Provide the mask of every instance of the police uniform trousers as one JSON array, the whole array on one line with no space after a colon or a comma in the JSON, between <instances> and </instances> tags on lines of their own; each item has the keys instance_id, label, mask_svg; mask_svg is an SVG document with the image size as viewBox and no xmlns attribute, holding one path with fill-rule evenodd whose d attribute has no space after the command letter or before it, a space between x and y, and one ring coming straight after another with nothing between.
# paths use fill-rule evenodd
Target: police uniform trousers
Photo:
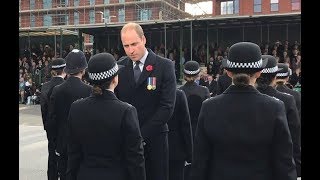
<instances>
[{"instance_id":1,"label":"police uniform trousers","mask_svg":"<svg viewBox=\"0 0 320 180\"><path fill-rule=\"evenodd\" d=\"M48 141L48 165L47 174L48 180L58 180L57 160L57 156L55 152L56 145L56 141L50 137L50 136L47 131L46 133Z\"/></svg>"},{"instance_id":2,"label":"police uniform trousers","mask_svg":"<svg viewBox=\"0 0 320 180\"><path fill-rule=\"evenodd\" d=\"M169 163L169 180L184 180L184 167L185 161L183 160L170 160Z\"/></svg>"},{"instance_id":3,"label":"police uniform trousers","mask_svg":"<svg viewBox=\"0 0 320 180\"><path fill-rule=\"evenodd\" d=\"M162 132L153 137L152 138L150 142L144 146L145 166L146 170L146 174L147 180L168 180L169 176L168 171L169 173L169 155L168 136L168 132Z\"/></svg>"}]
</instances>

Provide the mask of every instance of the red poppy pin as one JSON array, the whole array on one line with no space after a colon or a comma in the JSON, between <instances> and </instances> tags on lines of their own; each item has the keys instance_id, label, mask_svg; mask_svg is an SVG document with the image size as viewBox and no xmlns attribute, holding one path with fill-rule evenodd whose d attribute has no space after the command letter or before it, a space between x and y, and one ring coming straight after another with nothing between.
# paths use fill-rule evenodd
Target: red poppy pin
<instances>
[{"instance_id":1,"label":"red poppy pin","mask_svg":"<svg viewBox=\"0 0 320 180\"><path fill-rule=\"evenodd\" d=\"M153 66L152 65L148 65L147 67L146 65L146 70L149 72L153 70Z\"/></svg>"}]
</instances>

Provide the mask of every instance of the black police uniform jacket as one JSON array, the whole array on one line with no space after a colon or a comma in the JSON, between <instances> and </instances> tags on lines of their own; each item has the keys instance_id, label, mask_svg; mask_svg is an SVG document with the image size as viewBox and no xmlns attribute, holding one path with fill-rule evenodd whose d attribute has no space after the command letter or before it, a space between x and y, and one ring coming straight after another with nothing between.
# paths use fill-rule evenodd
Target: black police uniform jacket
<instances>
[{"instance_id":1,"label":"black police uniform jacket","mask_svg":"<svg viewBox=\"0 0 320 180\"><path fill-rule=\"evenodd\" d=\"M145 170L143 150L142 139L139 126L136 109L131 105L121 101L111 91L105 90L102 95L91 95L90 97L75 101L71 106L68 121L68 162L67 179L72 180L134 180L145 180Z\"/></svg>"},{"instance_id":2,"label":"black police uniform jacket","mask_svg":"<svg viewBox=\"0 0 320 180\"><path fill-rule=\"evenodd\" d=\"M285 107L286 111L287 121L288 119L288 125L292 139L293 145L293 155L295 162L298 176L300 176L301 160L301 155L300 142L299 142L301 134L300 132L301 126L300 120L294 97L292 95L278 91L274 88L270 86L264 87L260 87L258 86L257 88L261 93L266 94L270 96L275 97L284 102Z\"/></svg>"},{"instance_id":3,"label":"black police uniform jacket","mask_svg":"<svg viewBox=\"0 0 320 180\"><path fill-rule=\"evenodd\" d=\"M169 159L172 160L183 160L189 162L193 161L192 160L192 150L193 148L192 135L190 117L189 111L188 109L188 105L185 93L181 90L177 89L176 92L176 99L174 111L172 116L168 123L169 129L169 134L168 138L169 142Z\"/></svg>"},{"instance_id":4,"label":"black police uniform jacket","mask_svg":"<svg viewBox=\"0 0 320 180\"><path fill-rule=\"evenodd\" d=\"M66 138L67 126L67 120L71 104L76 100L89 96L91 92L92 87L84 83L80 79L76 77L70 76L66 81L61 84L54 87L52 93L50 97L50 103L49 108L50 112L49 117L50 125L54 127L54 135L56 136L57 144L56 151L61 154L65 154L67 150L67 142Z\"/></svg>"},{"instance_id":5,"label":"black police uniform jacket","mask_svg":"<svg viewBox=\"0 0 320 180\"><path fill-rule=\"evenodd\" d=\"M44 129L50 134L48 131L50 131L50 126L49 128L47 127L49 115L49 102L50 96L54 87L64 82L64 79L61 77L55 76L57 77L52 77L52 79L48 82L44 83L41 88L40 101L41 112ZM51 128L52 130L52 127Z\"/></svg>"},{"instance_id":6,"label":"black police uniform jacket","mask_svg":"<svg viewBox=\"0 0 320 180\"><path fill-rule=\"evenodd\" d=\"M220 95L211 98L203 102L202 108L199 116L199 120L194 145L194 152L192 166L192 175L194 179L199 180L219 179L228 180L233 180L237 179L246 180L296 180L297 176L292 151L292 143L285 112L285 107L283 102L277 99L261 93L252 86L245 86L241 87L232 85Z\"/></svg>"},{"instance_id":7,"label":"black police uniform jacket","mask_svg":"<svg viewBox=\"0 0 320 180\"><path fill-rule=\"evenodd\" d=\"M218 77L217 82L217 93L218 95L224 92L232 83L232 79L225 73L224 74Z\"/></svg>"},{"instance_id":8,"label":"black police uniform jacket","mask_svg":"<svg viewBox=\"0 0 320 180\"><path fill-rule=\"evenodd\" d=\"M184 85L179 88L180 89L184 91L186 95L187 99L192 95L196 95L200 97L201 97L202 101L203 101L210 97L210 93L208 88L204 86L199 85L195 82L186 82ZM201 108L201 104L200 103L199 107L190 107L189 105L189 111L191 115L191 121L193 137L194 139L194 135L196 130L198 119L198 117L192 117L192 109L196 109Z\"/></svg>"},{"instance_id":9,"label":"black police uniform jacket","mask_svg":"<svg viewBox=\"0 0 320 180\"><path fill-rule=\"evenodd\" d=\"M284 84L278 84L276 87L276 88L278 91L287 93L292 95L293 97L294 95L295 100L299 115L299 116L301 120L301 94L297 91L291 89L287 86Z\"/></svg>"},{"instance_id":10,"label":"black police uniform jacket","mask_svg":"<svg viewBox=\"0 0 320 180\"><path fill-rule=\"evenodd\" d=\"M121 73L119 75L119 83L115 90L115 92L118 98L123 101L132 104L137 109L141 132L143 138L146 143L155 135L164 132L168 132L168 126L167 124L173 112L176 95L176 81L173 63L169 60L156 55L156 54L149 49L147 49L149 53L147 57L141 74L136 84L133 74L133 62L128 57L118 61L118 64L126 66L121 69ZM147 83L148 77L156 77L156 89L147 90L148 81ZM152 70L147 71L146 67L152 67Z\"/></svg>"}]
</instances>

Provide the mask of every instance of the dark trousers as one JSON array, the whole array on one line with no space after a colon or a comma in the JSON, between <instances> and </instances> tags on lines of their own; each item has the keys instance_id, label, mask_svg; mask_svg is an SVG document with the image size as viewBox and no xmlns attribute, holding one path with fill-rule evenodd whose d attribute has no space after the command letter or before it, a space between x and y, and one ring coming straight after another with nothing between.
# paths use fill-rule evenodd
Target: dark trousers
<instances>
[{"instance_id":1,"label":"dark trousers","mask_svg":"<svg viewBox=\"0 0 320 180\"><path fill-rule=\"evenodd\" d=\"M58 172L60 179L61 180L66 180L67 163L68 157L67 159L67 154L65 153L61 153L58 157Z\"/></svg>"},{"instance_id":2,"label":"dark trousers","mask_svg":"<svg viewBox=\"0 0 320 180\"><path fill-rule=\"evenodd\" d=\"M168 165L169 167L169 161L168 140L168 134L169 133L165 132L157 135L151 139L149 143L144 146L145 163L146 173L146 180L168 180L169 176L168 172L169 170Z\"/></svg>"},{"instance_id":3,"label":"dark trousers","mask_svg":"<svg viewBox=\"0 0 320 180\"><path fill-rule=\"evenodd\" d=\"M58 180L57 162L57 157L55 153L55 149L56 145L55 140L54 140L48 136L48 133L45 134L47 134L48 144L48 167L47 174L48 180Z\"/></svg>"},{"instance_id":4,"label":"dark trousers","mask_svg":"<svg viewBox=\"0 0 320 180\"><path fill-rule=\"evenodd\" d=\"M184 165L185 161L183 160L170 160L169 163L169 180L184 180Z\"/></svg>"}]
</instances>

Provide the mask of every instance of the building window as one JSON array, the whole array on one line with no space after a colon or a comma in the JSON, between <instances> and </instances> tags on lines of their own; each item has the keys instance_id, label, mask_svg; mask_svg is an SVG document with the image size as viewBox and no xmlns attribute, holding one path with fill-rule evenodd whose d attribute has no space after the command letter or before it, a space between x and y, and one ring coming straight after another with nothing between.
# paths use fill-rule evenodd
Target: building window
<instances>
[{"instance_id":1,"label":"building window","mask_svg":"<svg viewBox=\"0 0 320 180\"><path fill-rule=\"evenodd\" d=\"M125 0L119 0L119 3L125 3Z\"/></svg>"},{"instance_id":2,"label":"building window","mask_svg":"<svg viewBox=\"0 0 320 180\"><path fill-rule=\"evenodd\" d=\"M95 0L90 0L90 6L94 6L95 4Z\"/></svg>"},{"instance_id":3,"label":"building window","mask_svg":"<svg viewBox=\"0 0 320 180\"><path fill-rule=\"evenodd\" d=\"M59 12L61 13L56 14L55 21L57 26L58 25L68 25L68 22L69 16L63 12Z\"/></svg>"},{"instance_id":4,"label":"building window","mask_svg":"<svg viewBox=\"0 0 320 180\"><path fill-rule=\"evenodd\" d=\"M118 21L121 22L125 22L125 12L124 8L120 9L118 11Z\"/></svg>"},{"instance_id":5,"label":"building window","mask_svg":"<svg viewBox=\"0 0 320 180\"><path fill-rule=\"evenodd\" d=\"M90 10L89 13L89 22L90 24L94 24L95 22L95 11L94 10Z\"/></svg>"},{"instance_id":6,"label":"building window","mask_svg":"<svg viewBox=\"0 0 320 180\"><path fill-rule=\"evenodd\" d=\"M104 14L104 22L106 23L110 23L110 10L109 9L105 9L104 12L103 16Z\"/></svg>"},{"instance_id":7,"label":"building window","mask_svg":"<svg viewBox=\"0 0 320 180\"><path fill-rule=\"evenodd\" d=\"M30 25L31 27L35 27L35 15L31 14L30 19Z\"/></svg>"},{"instance_id":8,"label":"building window","mask_svg":"<svg viewBox=\"0 0 320 180\"><path fill-rule=\"evenodd\" d=\"M19 16L19 29L21 26L21 16Z\"/></svg>"},{"instance_id":9,"label":"building window","mask_svg":"<svg viewBox=\"0 0 320 180\"><path fill-rule=\"evenodd\" d=\"M261 3L262 0L254 0L254 11L255 13L262 12L262 7L261 9L262 5L262 1Z\"/></svg>"},{"instance_id":10,"label":"building window","mask_svg":"<svg viewBox=\"0 0 320 180\"><path fill-rule=\"evenodd\" d=\"M79 6L79 0L74 0L74 5L75 7Z\"/></svg>"},{"instance_id":11,"label":"building window","mask_svg":"<svg viewBox=\"0 0 320 180\"><path fill-rule=\"evenodd\" d=\"M151 19L152 13L151 9L140 9L142 10L138 10L140 11L139 16L139 20L143 21L150 20Z\"/></svg>"},{"instance_id":12,"label":"building window","mask_svg":"<svg viewBox=\"0 0 320 180\"><path fill-rule=\"evenodd\" d=\"M279 9L279 0L271 0L271 11L278 11Z\"/></svg>"},{"instance_id":13,"label":"building window","mask_svg":"<svg viewBox=\"0 0 320 180\"><path fill-rule=\"evenodd\" d=\"M104 4L109 4L111 2L108 0L104 0Z\"/></svg>"},{"instance_id":14,"label":"building window","mask_svg":"<svg viewBox=\"0 0 320 180\"><path fill-rule=\"evenodd\" d=\"M79 12L74 12L74 25L79 25Z\"/></svg>"},{"instance_id":15,"label":"building window","mask_svg":"<svg viewBox=\"0 0 320 180\"><path fill-rule=\"evenodd\" d=\"M31 10L35 9L35 0L30 0L30 10Z\"/></svg>"},{"instance_id":16,"label":"building window","mask_svg":"<svg viewBox=\"0 0 320 180\"><path fill-rule=\"evenodd\" d=\"M300 10L300 0L291 0L292 10Z\"/></svg>"},{"instance_id":17,"label":"building window","mask_svg":"<svg viewBox=\"0 0 320 180\"><path fill-rule=\"evenodd\" d=\"M62 0L58 1L59 4L57 6L63 7L68 5L68 0Z\"/></svg>"},{"instance_id":18,"label":"building window","mask_svg":"<svg viewBox=\"0 0 320 180\"><path fill-rule=\"evenodd\" d=\"M94 41L94 36L93 35L89 35L89 43L93 43Z\"/></svg>"},{"instance_id":19,"label":"building window","mask_svg":"<svg viewBox=\"0 0 320 180\"><path fill-rule=\"evenodd\" d=\"M52 8L52 0L43 0L43 7L44 9L48 9Z\"/></svg>"},{"instance_id":20,"label":"building window","mask_svg":"<svg viewBox=\"0 0 320 180\"><path fill-rule=\"evenodd\" d=\"M235 1L229 1L221 2L221 15L232 14L240 13L239 12L239 1L237 0L233 0Z\"/></svg>"},{"instance_id":21,"label":"building window","mask_svg":"<svg viewBox=\"0 0 320 180\"><path fill-rule=\"evenodd\" d=\"M44 25L45 26L52 26L52 16L49 14L47 14L43 16L44 20L43 19Z\"/></svg>"}]
</instances>

